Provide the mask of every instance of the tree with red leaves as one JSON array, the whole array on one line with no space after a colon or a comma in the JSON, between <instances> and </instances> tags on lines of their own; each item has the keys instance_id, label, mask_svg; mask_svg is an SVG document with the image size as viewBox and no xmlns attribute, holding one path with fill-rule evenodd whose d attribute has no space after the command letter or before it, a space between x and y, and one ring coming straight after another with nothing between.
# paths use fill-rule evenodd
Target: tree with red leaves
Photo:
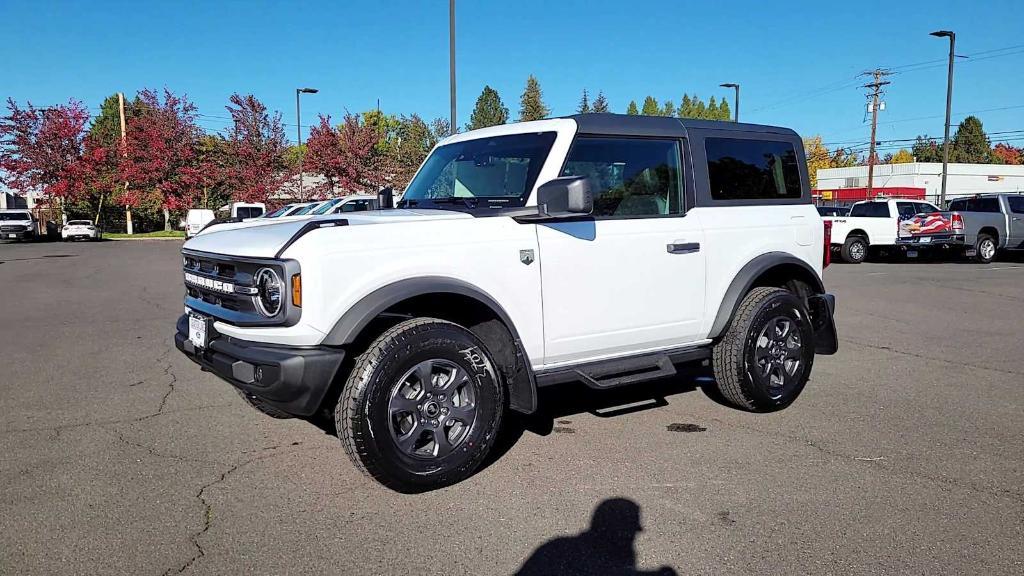
<instances>
[{"instance_id":1,"label":"tree with red leaves","mask_svg":"<svg viewBox=\"0 0 1024 576\"><path fill-rule=\"evenodd\" d=\"M341 143L338 131L330 124L331 116L319 115L319 123L310 127L310 133L306 143L306 149L303 161L303 170L323 175L327 181L322 185L310 187L312 192L319 194L334 194L335 188L343 161L341 150Z\"/></svg>"},{"instance_id":2,"label":"tree with red leaves","mask_svg":"<svg viewBox=\"0 0 1024 576\"><path fill-rule=\"evenodd\" d=\"M122 160L119 166L119 177L128 184L117 199L118 203L126 207L137 207L144 197L158 204L163 213L165 230L170 230L170 210L186 209L192 205L193 197L184 171L192 166L195 156L195 147L201 133L196 123L197 108L184 97L180 97L165 89L162 96L153 90L143 90L137 97L138 114L128 120Z\"/></svg>"},{"instance_id":3,"label":"tree with red leaves","mask_svg":"<svg viewBox=\"0 0 1024 576\"><path fill-rule=\"evenodd\" d=\"M8 116L0 118L0 182L16 192L24 195L34 191L40 193L48 200L56 200L62 203L75 189L68 177L70 167L81 158L86 123L89 117L87 110L79 101L71 100L66 104L48 108L36 108L29 102L26 108L22 108L10 97L7 102Z\"/></svg>"},{"instance_id":4,"label":"tree with red leaves","mask_svg":"<svg viewBox=\"0 0 1024 576\"><path fill-rule=\"evenodd\" d=\"M1020 148L1004 143L997 143L993 148L993 154L1002 164L1013 165L1019 165L1024 164L1024 148Z\"/></svg>"},{"instance_id":5,"label":"tree with red leaves","mask_svg":"<svg viewBox=\"0 0 1024 576\"><path fill-rule=\"evenodd\" d=\"M387 182L393 173L391 155L380 146L382 136L376 125L362 121L358 115L347 113L338 129L338 136L340 148L340 163L337 177L340 187L347 192L368 191L375 192Z\"/></svg>"},{"instance_id":6,"label":"tree with red leaves","mask_svg":"<svg viewBox=\"0 0 1024 576\"><path fill-rule=\"evenodd\" d=\"M271 194L278 190L291 175L285 156L287 145L280 112L270 114L265 105L252 95L242 96L236 93L230 97L231 106L226 107L234 122L227 139L232 160L232 165L227 172L234 199L249 202L266 202Z\"/></svg>"}]
</instances>

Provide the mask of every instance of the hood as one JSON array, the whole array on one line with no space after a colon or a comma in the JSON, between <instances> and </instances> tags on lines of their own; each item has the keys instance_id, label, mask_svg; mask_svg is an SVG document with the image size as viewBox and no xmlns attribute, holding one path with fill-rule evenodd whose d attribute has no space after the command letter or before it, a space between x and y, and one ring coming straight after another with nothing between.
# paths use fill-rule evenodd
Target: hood
<instances>
[{"instance_id":1,"label":"hood","mask_svg":"<svg viewBox=\"0 0 1024 576\"><path fill-rule=\"evenodd\" d=\"M347 213L342 215L303 217L296 219L269 219L264 222L257 221L225 224L211 227L184 244L184 249L226 255L265 258L275 257L278 251L288 243L291 238L310 222L321 221L328 222L341 219L347 220L349 225L394 224L409 221L417 221L474 218L471 214L454 211L422 209L395 209Z\"/></svg>"}]
</instances>

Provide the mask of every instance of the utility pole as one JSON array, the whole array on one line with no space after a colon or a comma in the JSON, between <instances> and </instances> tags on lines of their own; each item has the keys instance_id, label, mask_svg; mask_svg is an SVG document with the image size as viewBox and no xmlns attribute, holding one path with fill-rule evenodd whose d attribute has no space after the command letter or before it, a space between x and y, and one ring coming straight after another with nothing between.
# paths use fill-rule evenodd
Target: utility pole
<instances>
[{"instance_id":1,"label":"utility pole","mask_svg":"<svg viewBox=\"0 0 1024 576\"><path fill-rule=\"evenodd\" d=\"M873 76L873 81L866 84L862 87L872 89L868 96L872 102L870 106L872 115L871 134L871 138L869 150L868 167L867 199L873 198L873 175L876 158L875 154L876 144L877 117L879 109L883 86L891 83L882 79L892 73L882 69L875 69L874 71L861 74Z\"/></svg>"},{"instance_id":2,"label":"utility pole","mask_svg":"<svg viewBox=\"0 0 1024 576\"><path fill-rule=\"evenodd\" d=\"M449 0L449 17L450 39L450 113L451 117L450 124L450 134L454 135L457 129L456 116L456 92L455 59L455 0Z\"/></svg>"},{"instance_id":3,"label":"utility pole","mask_svg":"<svg viewBox=\"0 0 1024 576\"><path fill-rule=\"evenodd\" d=\"M126 139L126 126L124 106L124 94L118 91L118 99L121 137L121 145L123 157L127 158ZM126 199L126 231L128 235L133 235L133 226L131 208ZM129 184L126 180L124 183L124 192L127 193Z\"/></svg>"},{"instance_id":4,"label":"utility pole","mask_svg":"<svg viewBox=\"0 0 1024 576\"><path fill-rule=\"evenodd\" d=\"M943 30L930 33L930 35L937 37L949 37L949 51L947 85L946 111L945 118L945 126L943 148L943 163L939 207L943 208L946 198L949 151L949 138L951 114L951 107L953 84L953 75L955 55L955 35L954 31Z\"/></svg>"}]
</instances>

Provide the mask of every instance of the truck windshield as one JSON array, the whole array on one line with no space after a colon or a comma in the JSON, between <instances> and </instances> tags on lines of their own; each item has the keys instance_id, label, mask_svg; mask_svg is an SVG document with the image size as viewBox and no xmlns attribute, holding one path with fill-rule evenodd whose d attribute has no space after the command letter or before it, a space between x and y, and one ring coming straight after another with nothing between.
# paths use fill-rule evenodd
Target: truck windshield
<instances>
[{"instance_id":1,"label":"truck windshield","mask_svg":"<svg viewBox=\"0 0 1024 576\"><path fill-rule=\"evenodd\" d=\"M474 208L483 201L486 208L523 207L556 138L555 132L545 132L480 138L441 146L432 152L418 173L409 185L399 206L462 207Z\"/></svg>"},{"instance_id":2,"label":"truck windshield","mask_svg":"<svg viewBox=\"0 0 1024 576\"><path fill-rule=\"evenodd\" d=\"M30 219L29 213L13 212L8 212L6 213L0 213L0 221L24 221Z\"/></svg>"}]
</instances>

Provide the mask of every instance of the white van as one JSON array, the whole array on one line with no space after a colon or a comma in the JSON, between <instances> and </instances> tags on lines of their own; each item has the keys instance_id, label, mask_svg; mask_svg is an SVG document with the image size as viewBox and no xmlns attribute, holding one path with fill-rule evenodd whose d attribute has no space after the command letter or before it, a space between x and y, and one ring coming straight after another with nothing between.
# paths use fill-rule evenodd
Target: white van
<instances>
[{"instance_id":1,"label":"white van","mask_svg":"<svg viewBox=\"0 0 1024 576\"><path fill-rule=\"evenodd\" d=\"M207 224L215 219L215 215L213 210L205 209L190 209L187 214L185 223L186 237L191 238L200 232Z\"/></svg>"},{"instance_id":2,"label":"white van","mask_svg":"<svg viewBox=\"0 0 1024 576\"><path fill-rule=\"evenodd\" d=\"M227 213L227 217L234 219L245 220L261 217L266 211L266 207L264 203L255 203L233 202L221 207L218 211L223 213Z\"/></svg>"}]
</instances>

